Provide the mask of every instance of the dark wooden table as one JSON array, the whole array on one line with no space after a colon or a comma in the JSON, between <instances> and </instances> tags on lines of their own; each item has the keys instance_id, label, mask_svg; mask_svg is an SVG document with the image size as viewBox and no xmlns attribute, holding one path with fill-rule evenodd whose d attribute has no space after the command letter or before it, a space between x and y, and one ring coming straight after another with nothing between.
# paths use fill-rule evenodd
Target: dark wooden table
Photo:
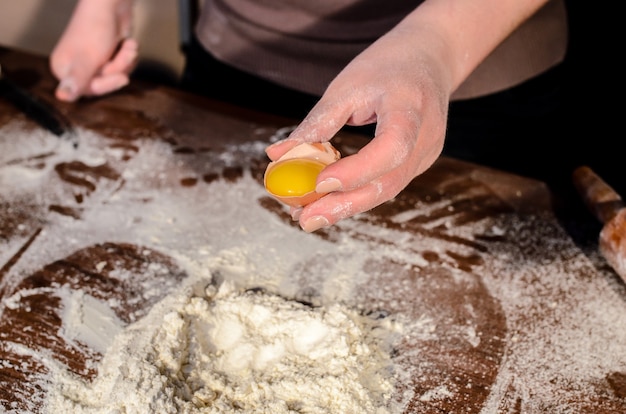
<instances>
[{"instance_id":1,"label":"dark wooden table","mask_svg":"<svg viewBox=\"0 0 626 414\"><path fill-rule=\"evenodd\" d=\"M387 314L401 314L433 328L398 343L395 358L411 374L412 382L398 385L415 393L405 406L405 413L626 413L626 288L596 252L593 243L582 245L571 238L554 213L552 196L542 182L453 159L441 158L428 172L418 178L394 200L332 228L303 236L282 206L265 195L256 195L245 202L274 218L276 239L298 237L343 248L320 258L319 251L298 252L300 265L293 269L304 292L319 291L324 269L333 269L351 254L350 246L361 244L371 247L371 255L364 254L359 280L351 293L338 298L361 309L373 303ZM71 104L56 102L52 95L55 84L43 57L0 48L0 62L4 72L17 83L56 107L77 128L74 136L53 139L77 141L76 157L58 161L58 150L45 147L53 138L4 99L0 99L0 328L0 408L39 413L46 394L44 377L50 368L40 354L50 355L72 372L87 379L95 377L101 354L85 345L68 344L58 332L63 322L59 297L45 293L63 285L104 300L115 299L113 310L127 324L140 318L187 274L165 240L181 236L176 220L151 223L150 229L161 236L159 243L137 237L134 228L142 225L140 216L114 222L109 232L89 228L93 215L113 211L113 197L131 189L146 210L160 208L153 189L182 195L188 189L191 202L217 182L238 184L249 175L260 184L267 161L261 150L238 153L248 142L264 143L295 121L217 103L167 87L136 82L116 94ZM206 207L183 210L199 226L221 216L239 226L238 215L206 193ZM155 158L153 175L137 175L137 160L156 143L167 150ZM364 137L343 132L334 142L344 155L355 151L367 141ZM14 181L17 172L40 176L34 185ZM142 290L151 279L160 292L147 297ZM279 262L294 252L272 249ZM150 263L169 271L151 274ZM214 235L203 243L220 245ZM120 269L134 276L120 279ZM114 269L97 265L115 262ZM91 146L88 154L84 151L87 138Z\"/></svg>"}]
</instances>

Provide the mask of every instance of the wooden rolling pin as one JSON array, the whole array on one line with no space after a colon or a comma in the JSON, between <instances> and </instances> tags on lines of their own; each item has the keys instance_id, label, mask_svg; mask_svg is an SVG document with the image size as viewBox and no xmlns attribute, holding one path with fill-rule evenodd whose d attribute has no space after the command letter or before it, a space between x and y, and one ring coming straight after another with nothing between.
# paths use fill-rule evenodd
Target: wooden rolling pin
<instances>
[{"instance_id":1,"label":"wooden rolling pin","mask_svg":"<svg viewBox=\"0 0 626 414\"><path fill-rule=\"evenodd\" d=\"M587 165L576 168L573 174L574 184L586 205L590 210L603 225L599 238L599 249L602 255L621 278L626 282L626 206L620 195L591 169Z\"/></svg>"}]
</instances>

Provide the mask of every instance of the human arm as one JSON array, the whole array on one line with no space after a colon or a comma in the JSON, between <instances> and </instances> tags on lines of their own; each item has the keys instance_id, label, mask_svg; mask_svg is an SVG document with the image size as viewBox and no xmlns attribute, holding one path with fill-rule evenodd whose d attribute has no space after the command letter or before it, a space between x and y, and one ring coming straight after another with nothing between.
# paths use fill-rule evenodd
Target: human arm
<instances>
[{"instance_id":1,"label":"human arm","mask_svg":"<svg viewBox=\"0 0 626 414\"><path fill-rule=\"evenodd\" d=\"M83 96L102 95L121 88L129 82L129 75L135 66L138 53L137 41L131 38L133 0L79 0L68 24L50 56L50 68L55 77L60 81L55 93L57 98L64 101L74 101Z\"/></svg>"},{"instance_id":2,"label":"human arm","mask_svg":"<svg viewBox=\"0 0 626 414\"><path fill-rule=\"evenodd\" d=\"M450 96L469 75L507 36L545 4L548 0L479 0L468 2L453 0L427 0L393 29L361 53L332 81L316 106L287 139L267 148L268 155L273 161L300 142L327 142L345 125L361 125L377 122L375 137L356 154L344 158L326 168L318 178L318 191L331 193L301 209L293 209L292 214L306 231L313 231L375 207L394 197L414 178L429 168L439 156L443 147Z\"/></svg>"}]
</instances>

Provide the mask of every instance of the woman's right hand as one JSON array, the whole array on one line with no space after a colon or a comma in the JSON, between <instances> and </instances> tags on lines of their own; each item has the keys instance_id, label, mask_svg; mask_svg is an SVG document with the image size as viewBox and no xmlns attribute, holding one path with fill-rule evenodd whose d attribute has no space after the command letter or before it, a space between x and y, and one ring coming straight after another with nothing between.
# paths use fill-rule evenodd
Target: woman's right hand
<instances>
[{"instance_id":1,"label":"woman's right hand","mask_svg":"<svg viewBox=\"0 0 626 414\"><path fill-rule=\"evenodd\" d=\"M75 8L69 23L50 56L50 69L59 82L55 94L58 99L71 102L83 96L103 95L121 88L129 83L129 75L135 67L138 55L138 45L136 40L131 38L133 0L80 0Z\"/></svg>"}]
</instances>

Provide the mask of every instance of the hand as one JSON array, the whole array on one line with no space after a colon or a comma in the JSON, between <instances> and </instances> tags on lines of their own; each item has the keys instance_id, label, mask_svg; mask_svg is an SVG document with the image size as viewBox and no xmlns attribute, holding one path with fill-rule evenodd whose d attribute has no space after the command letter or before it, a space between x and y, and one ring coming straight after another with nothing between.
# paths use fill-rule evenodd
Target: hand
<instances>
[{"instance_id":1,"label":"hand","mask_svg":"<svg viewBox=\"0 0 626 414\"><path fill-rule=\"evenodd\" d=\"M77 5L69 24L51 54L50 65L52 72L60 82L55 93L57 98L64 101L74 101L83 96L90 96L106 94L125 86L129 81L129 75L135 66L138 54L138 45L136 40L129 38L132 18L132 0L81 0Z\"/></svg>"},{"instance_id":2,"label":"hand","mask_svg":"<svg viewBox=\"0 0 626 414\"><path fill-rule=\"evenodd\" d=\"M417 40L416 33L393 31L381 38L352 61L331 83L317 104L288 138L267 148L267 154L273 161L300 142L327 142L345 125L362 125L377 122L375 137L356 154L344 158L324 169L317 179L317 191L331 193L301 209L291 209L292 218L298 219L302 228L309 232L331 225L343 219L371 209L396 196L414 178L430 167L439 156L443 147L447 118L448 101L452 88L449 73L442 59L437 59L431 44Z\"/></svg>"},{"instance_id":3,"label":"hand","mask_svg":"<svg viewBox=\"0 0 626 414\"><path fill-rule=\"evenodd\" d=\"M318 103L288 138L267 148L267 154L273 161L300 142L327 142L345 125L362 125L377 122L375 137L356 154L342 159L324 169L319 175L316 190L328 194L300 210L292 209L292 218L298 219L303 230L310 232L335 223L340 220L371 209L396 196L414 178L432 165L443 149L449 101L452 93L489 54L526 19L543 6L548 0L503 1L499 0L475 0L471 2L460 2L453 0L426 0L389 32L380 38L353 60L330 84Z\"/></svg>"}]
</instances>

